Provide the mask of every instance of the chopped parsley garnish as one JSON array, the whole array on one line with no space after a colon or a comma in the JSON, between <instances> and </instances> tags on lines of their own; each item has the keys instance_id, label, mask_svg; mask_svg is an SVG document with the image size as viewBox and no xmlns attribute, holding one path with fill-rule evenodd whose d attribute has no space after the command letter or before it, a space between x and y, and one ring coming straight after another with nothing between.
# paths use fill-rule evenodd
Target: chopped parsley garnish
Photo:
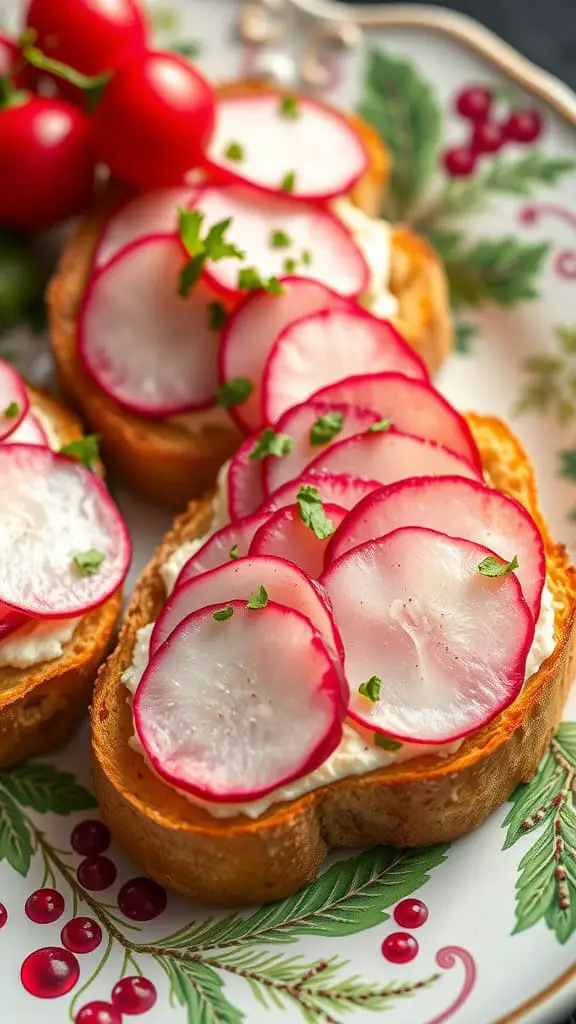
<instances>
[{"instance_id":1,"label":"chopped parsley garnish","mask_svg":"<svg viewBox=\"0 0 576 1024\"><path fill-rule=\"evenodd\" d=\"M285 273L290 274L294 273L297 268L297 260L291 257L287 257L284 261L283 265L283 269Z\"/></svg>"},{"instance_id":2,"label":"chopped parsley garnish","mask_svg":"<svg viewBox=\"0 0 576 1024\"><path fill-rule=\"evenodd\" d=\"M93 469L99 458L98 435L87 435L84 437L76 440L65 445L60 448L60 454L69 456L82 464L89 470Z\"/></svg>"},{"instance_id":3,"label":"chopped parsley garnish","mask_svg":"<svg viewBox=\"0 0 576 1024\"><path fill-rule=\"evenodd\" d=\"M223 327L227 320L228 314L223 304L218 301L213 301L207 306L208 325L210 330L219 330Z\"/></svg>"},{"instance_id":4,"label":"chopped parsley garnish","mask_svg":"<svg viewBox=\"0 0 576 1024\"><path fill-rule=\"evenodd\" d=\"M403 744L381 733L375 733L374 740L375 745L389 751L394 751L400 749Z\"/></svg>"},{"instance_id":5,"label":"chopped parsley garnish","mask_svg":"<svg viewBox=\"0 0 576 1024\"><path fill-rule=\"evenodd\" d=\"M392 425L392 421L388 419L384 418L379 421L374 423L368 428L368 432L373 432L375 433L388 431Z\"/></svg>"},{"instance_id":6,"label":"chopped parsley garnish","mask_svg":"<svg viewBox=\"0 0 576 1024\"><path fill-rule=\"evenodd\" d=\"M283 178L280 186L282 191L290 193L294 191L296 179L295 171L288 171Z\"/></svg>"},{"instance_id":7,"label":"chopped parsley garnish","mask_svg":"<svg viewBox=\"0 0 576 1024\"><path fill-rule=\"evenodd\" d=\"M189 262L183 268L179 277L178 293L183 297L187 296L201 274L207 259L218 261L225 258L245 259L245 253L232 243L227 242L224 236L231 223L231 217L219 222L211 227L204 238L200 237L204 220L204 214L197 210L191 210L179 209L179 235L184 247L190 258Z\"/></svg>"},{"instance_id":8,"label":"chopped parsley garnish","mask_svg":"<svg viewBox=\"0 0 576 1024\"><path fill-rule=\"evenodd\" d=\"M85 552L76 554L73 558L73 561L82 576L92 576L97 574L106 557L104 553L94 549L91 549Z\"/></svg>"},{"instance_id":9,"label":"chopped parsley garnish","mask_svg":"<svg viewBox=\"0 0 576 1024\"><path fill-rule=\"evenodd\" d=\"M235 162L240 162L244 160L245 156L245 151L241 144L237 142L231 142L226 148L224 154L226 158Z\"/></svg>"},{"instance_id":10,"label":"chopped parsley garnish","mask_svg":"<svg viewBox=\"0 0 576 1024\"><path fill-rule=\"evenodd\" d=\"M291 243L289 236L284 232L280 230L272 232L270 239L270 246L273 248L287 248Z\"/></svg>"},{"instance_id":11,"label":"chopped parsley garnish","mask_svg":"<svg viewBox=\"0 0 576 1024\"><path fill-rule=\"evenodd\" d=\"M262 584L255 593L251 595L246 606L250 610L256 610L265 608L269 602L268 593Z\"/></svg>"},{"instance_id":12,"label":"chopped parsley garnish","mask_svg":"<svg viewBox=\"0 0 576 1024\"><path fill-rule=\"evenodd\" d=\"M239 270L237 282L238 288L241 290L251 291L261 289L265 290L273 294L282 294L285 290L284 286L278 281L277 277L272 276L266 280L262 278L255 267L244 267Z\"/></svg>"},{"instance_id":13,"label":"chopped parsley garnish","mask_svg":"<svg viewBox=\"0 0 576 1024\"><path fill-rule=\"evenodd\" d=\"M381 684L381 679L374 674L370 679L360 685L358 689L359 693L374 703L379 699Z\"/></svg>"},{"instance_id":14,"label":"chopped parsley garnish","mask_svg":"<svg viewBox=\"0 0 576 1024\"><path fill-rule=\"evenodd\" d=\"M325 513L318 488L312 485L302 485L298 491L296 497L301 519L305 526L312 530L317 539L326 541L334 532L334 524Z\"/></svg>"},{"instance_id":15,"label":"chopped parsley garnish","mask_svg":"<svg viewBox=\"0 0 576 1024\"><path fill-rule=\"evenodd\" d=\"M344 419L343 413L335 410L319 417L313 425L310 431L309 439L311 445L316 446L327 444L342 430Z\"/></svg>"},{"instance_id":16,"label":"chopped parsley garnish","mask_svg":"<svg viewBox=\"0 0 576 1024\"><path fill-rule=\"evenodd\" d=\"M217 621L224 621L232 617L234 610L233 605L227 605L227 606L213 613L213 619Z\"/></svg>"},{"instance_id":17,"label":"chopped parsley garnish","mask_svg":"<svg viewBox=\"0 0 576 1024\"><path fill-rule=\"evenodd\" d=\"M483 575L489 577L501 577L518 568L519 564L517 556L514 556L512 560L507 563L495 556L489 555L478 564L478 572Z\"/></svg>"},{"instance_id":18,"label":"chopped parsley garnish","mask_svg":"<svg viewBox=\"0 0 576 1024\"><path fill-rule=\"evenodd\" d=\"M308 250L303 250L300 257L303 264L307 266L312 263L312 253Z\"/></svg>"},{"instance_id":19,"label":"chopped parsley garnish","mask_svg":"<svg viewBox=\"0 0 576 1024\"><path fill-rule=\"evenodd\" d=\"M246 378L233 378L220 386L216 392L216 401L218 405L226 408L238 405L244 402L252 394L253 388L251 381Z\"/></svg>"},{"instance_id":20,"label":"chopped parsley garnish","mask_svg":"<svg viewBox=\"0 0 576 1024\"><path fill-rule=\"evenodd\" d=\"M4 419L9 420L16 418L20 412L20 407L18 403L13 400L5 409L2 415Z\"/></svg>"},{"instance_id":21,"label":"chopped parsley garnish","mask_svg":"<svg viewBox=\"0 0 576 1024\"><path fill-rule=\"evenodd\" d=\"M298 99L292 96L287 96L280 99L279 112L282 117L293 120L297 119L300 115L300 111Z\"/></svg>"},{"instance_id":22,"label":"chopped parsley garnish","mask_svg":"<svg viewBox=\"0 0 576 1024\"><path fill-rule=\"evenodd\" d=\"M234 544L229 551L229 560L236 560L240 558L238 544Z\"/></svg>"},{"instance_id":23,"label":"chopped parsley garnish","mask_svg":"<svg viewBox=\"0 0 576 1024\"><path fill-rule=\"evenodd\" d=\"M266 427L249 456L250 460L257 460L272 456L279 458L283 457L291 452L293 445L293 439L288 435L280 433L276 433L272 428Z\"/></svg>"}]
</instances>

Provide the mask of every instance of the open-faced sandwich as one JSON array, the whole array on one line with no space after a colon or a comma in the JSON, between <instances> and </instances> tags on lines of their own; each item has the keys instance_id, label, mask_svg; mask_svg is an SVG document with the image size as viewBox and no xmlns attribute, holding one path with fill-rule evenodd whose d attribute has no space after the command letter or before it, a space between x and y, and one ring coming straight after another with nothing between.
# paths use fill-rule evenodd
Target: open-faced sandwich
<instances>
[{"instance_id":1,"label":"open-faced sandwich","mask_svg":"<svg viewBox=\"0 0 576 1024\"><path fill-rule=\"evenodd\" d=\"M62 392L100 437L107 466L144 498L179 510L214 483L219 466L235 452L243 436L270 418L261 400L271 341L296 310L303 316L338 310L343 320L334 330L345 341L347 315L353 317L364 348L375 347L390 328L381 319L390 320L432 371L438 367L451 347L452 336L444 271L431 246L407 228L375 219L389 173L387 153L372 127L316 101L245 83L220 89L217 104L217 125L204 168L193 175L188 185L127 195L112 188L94 213L84 220L66 248L48 295L52 343ZM333 360L334 335L322 341L327 364Z\"/></svg>"},{"instance_id":2,"label":"open-faced sandwich","mask_svg":"<svg viewBox=\"0 0 576 1024\"><path fill-rule=\"evenodd\" d=\"M576 576L563 547L554 543L540 514L532 468L518 441L500 420L476 415L461 416L432 386L423 363L393 329L337 302L318 312L297 301L310 284L294 283L286 297L258 291L230 321L227 352L236 377L270 352L260 391L269 426L263 427L252 394L243 408L246 425L257 428L222 471L215 497L189 506L138 582L116 650L100 672L92 712L96 792L104 818L122 847L155 879L197 899L240 904L273 900L293 892L313 878L329 849L378 843L420 846L451 840L474 829L534 772L559 720L573 673ZM265 324L266 348L252 344L257 324ZM275 321L269 310L274 300L291 312ZM239 333L238 363L232 358Z\"/></svg>"},{"instance_id":3,"label":"open-faced sandwich","mask_svg":"<svg viewBox=\"0 0 576 1024\"><path fill-rule=\"evenodd\" d=\"M78 421L55 400L27 384L9 364L0 360L0 767L6 767L27 756L44 753L65 741L86 711L97 669L110 649L121 608L121 588L130 563L130 542L125 526L98 473L98 456L94 437L83 437Z\"/></svg>"}]
</instances>

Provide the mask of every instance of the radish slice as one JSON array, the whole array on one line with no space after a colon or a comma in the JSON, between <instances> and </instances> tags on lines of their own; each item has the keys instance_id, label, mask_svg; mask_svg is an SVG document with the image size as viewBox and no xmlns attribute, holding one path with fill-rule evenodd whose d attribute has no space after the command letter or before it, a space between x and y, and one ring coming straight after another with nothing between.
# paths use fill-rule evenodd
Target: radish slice
<instances>
[{"instance_id":1,"label":"radish slice","mask_svg":"<svg viewBox=\"0 0 576 1024\"><path fill-rule=\"evenodd\" d=\"M256 533L250 546L249 556L272 555L297 564L309 577L316 579L323 573L324 556L328 539L319 539L311 528L304 525L298 508L291 506L274 512ZM323 509L335 531L346 515L346 510L334 504L323 504Z\"/></svg>"},{"instance_id":2,"label":"radish slice","mask_svg":"<svg viewBox=\"0 0 576 1024\"><path fill-rule=\"evenodd\" d=\"M212 535L186 563L182 568L176 582L176 588L182 585L199 575L219 567L231 561L248 555L249 550L252 539L261 526L268 521L269 515L265 513L245 517L227 525Z\"/></svg>"},{"instance_id":3,"label":"radish slice","mask_svg":"<svg viewBox=\"0 0 576 1024\"><path fill-rule=\"evenodd\" d=\"M353 375L371 372L396 372L422 380L428 380L428 374L421 360L389 322L375 318L359 308L346 310L328 310L307 316L289 325L275 341L267 362L262 383L264 417L266 422L276 422L285 411L315 394L319 389Z\"/></svg>"},{"instance_id":4,"label":"radish slice","mask_svg":"<svg viewBox=\"0 0 576 1024\"><path fill-rule=\"evenodd\" d=\"M526 661L534 633L534 623L515 574L494 578L481 575L477 566L492 552L484 546L425 529L405 528L351 550L331 566L321 579L331 598L345 647L345 668L351 691L349 715L364 726L407 742L437 744L455 741L487 724L516 698L523 684ZM373 701L359 692L359 687L375 676L380 682L379 697Z\"/></svg>"},{"instance_id":5,"label":"radish slice","mask_svg":"<svg viewBox=\"0 0 576 1024\"><path fill-rule=\"evenodd\" d=\"M319 282L304 278L282 277L281 281L285 290L283 294L274 295L262 290L249 294L230 316L222 334L219 359L219 375L221 384L236 378L246 378L252 383L253 389L247 400L229 410L240 429L250 432L260 429L264 422L262 407L262 379L266 362L275 340L287 326L295 320L323 309L349 309L350 302Z\"/></svg>"},{"instance_id":6,"label":"radish slice","mask_svg":"<svg viewBox=\"0 0 576 1024\"><path fill-rule=\"evenodd\" d=\"M22 379L15 369L7 362L0 358L0 441L6 440L21 424L29 409L29 399Z\"/></svg>"},{"instance_id":7,"label":"radish slice","mask_svg":"<svg viewBox=\"0 0 576 1024\"><path fill-rule=\"evenodd\" d=\"M339 474L325 473L319 474L306 471L298 478L287 483L280 488L259 507L258 511L263 513L277 510L293 503L302 485L312 485L318 488L322 502L336 504L348 510L352 508L368 494L382 487L378 481L362 479L346 473Z\"/></svg>"},{"instance_id":8,"label":"radish slice","mask_svg":"<svg viewBox=\"0 0 576 1024\"><path fill-rule=\"evenodd\" d=\"M440 443L468 460L481 470L481 461L478 449L466 420L427 382L408 378L399 372L353 376L322 389L313 396L314 400L325 402L343 402L355 404L374 410L382 418L389 419L399 430Z\"/></svg>"},{"instance_id":9,"label":"radish slice","mask_svg":"<svg viewBox=\"0 0 576 1024\"><path fill-rule=\"evenodd\" d=\"M288 410L280 419L275 427L275 431L289 436L292 440L292 450L283 458L269 458L265 460L263 471L264 475L264 488L267 494L271 494L285 483L296 478L303 472L307 465L332 444L359 433L365 432L381 418L377 414L357 406L340 403L328 403L309 401ZM332 438L322 441L322 437L327 437L320 428L336 427L338 420L342 423Z\"/></svg>"},{"instance_id":10,"label":"radish slice","mask_svg":"<svg viewBox=\"0 0 576 1024\"><path fill-rule=\"evenodd\" d=\"M415 437L390 428L386 432L357 435L332 446L309 465L308 472L352 473L372 479L377 479L385 486L410 477L455 475L473 479L482 479L479 471L468 461L434 442Z\"/></svg>"},{"instance_id":11,"label":"radish slice","mask_svg":"<svg viewBox=\"0 0 576 1024\"><path fill-rule=\"evenodd\" d=\"M131 556L130 541L126 527L101 480L72 459L52 452L49 448L7 444L0 447L0 601L16 610L37 618L67 618L82 614L103 603L120 587L127 573ZM92 564L92 574L83 574L82 565Z\"/></svg>"},{"instance_id":12,"label":"radish slice","mask_svg":"<svg viewBox=\"0 0 576 1024\"><path fill-rule=\"evenodd\" d=\"M307 617L326 642L338 655L342 656L342 644L334 623L330 605L321 587L307 576L293 563L271 556L245 558L230 562L194 578L174 591L166 603L154 627L150 641L150 655L154 655L181 621L194 611L212 604L224 604L236 599L247 600L263 585L270 600L295 610Z\"/></svg>"},{"instance_id":13,"label":"radish slice","mask_svg":"<svg viewBox=\"0 0 576 1024\"><path fill-rule=\"evenodd\" d=\"M214 288L235 298L239 296L238 279L239 270L246 267L255 268L262 279L286 274L286 260L295 260L301 270L345 296L354 297L366 291L369 279L369 270L360 249L348 230L332 212L320 206L281 196L267 196L256 190L235 185L206 186L197 206L205 214L207 227L226 219L232 219L226 238L246 253L245 260L223 259L217 262L207 260L206 273ZM282 231L291 243L286 247L276 247L271 243L274 231ZM308 253L309 265L302 262L302 255Z\"/></svg>"},{"instance_id":14,"label":"radish slice","mask_svg":"<svg viewBox=\"0 0 576 1024\"><path fill-rule=\"evenodd\" d=\"M111 214L105 223L95 252L94 267L99 268L105 265L122 250L137 241L149 236L161 234L172 235L178 234L178 208L193 208L201 192L200 188L179 187L167 189L157 189L136 194L123 201Z\"/></svg>"},{"instance_id":15,"label":"radish slice","mask_svg":"<svg viewBox=\"0 0 576 1024\"><path fill-rule=\"evenodd\" d=\"M31 621L29 617L20 612L12 610L6 606L0 605L0 642L5 639L17 630Z\"/></svg>"},{"instance_id":16,"label":"radish slice","mask_svg":"<svg viewBox=\"0 0 576 1024\"><path fill-rule=\"evenodd\" d=\"M347 118L332 108L307 97L294 101L272 92L223 97L218 100L216 128L208 151L209 162L230 178L275 193L281 192L284 179L289 172L295 176L291 195L311 200L331 198L348 192L368 168L368 155L362 140ZM294 116L284 116L288 103Z\"/></svg>"},{"instance_id":17,"label":"radish slice","mask_svg":"<svg viewBox=\"0 0 576 1024\"><path fill-rule=\"evenodd\" d=\"M6 443L15 444L26 444L42 446L49 446L48 438L43 428L38 420L30 411L24 418L16 429L9 436Z\"/></svg>"},{"instance_id":18,"label":"radish slice","mask_svg":"<svg viewBox=\"0 0 576 1024\"><path fill-rule=\"evenodd\" d=\"M540 533L530 515L519 502L476 481L451 476L435 478L425 477L402 481L371 494L353 510L330 540L326 554L326 566L353 548L402 527L423 527L466 539L493 549L507 563L517 556L519 564L516 573L534 620L538 618L546 571L544 547Z\"/></svg>"},{"instance_id":19,"label":"radish slice","mask_svg":"<svg viewBox=\"0 0 576 1024\"><path fill-rule=\"evenodd\" d=\"M257 443L256 436L250 436L240 445L231 461L227 479L228 487L228 508L231 521L242 519L251 514L261 505L265 497L263 479L263 460L250 458Z\"/></svg>"},{"instance_id":20,"label":"radish slice","mask_svg":"<svg viewBox=\"0 0 576 1024\"><path fill-rule=\"evenodd\" d=\"M340 665L309 620L295 610L270 603L260 610L251 610L240 600L228 603L232 613L224 622L213 619L223 605L202 608L186 618L152 659L138 687L133 704L136 733L156 772L175 787L209 801L236 802L255 798L317 768L340 743L348 693Z\"/></svg>"},{"instance_id":21,"label":"radish slice","mask_svg":"<svg viewBox=\"0 0 576 1024\"><path fill-rule=\"evenodd\" d=\"M185 261L179 239L163 236L150 236L125 249L93 277L87 289L79 320L79 353L88 372L102 389L122 406L143 415L160 418L213 405L217 382L217 350L218 334L209 328L208 307L215 296L201 280L185 299L178 294L178 278Z\"/></svg>"}]
</instances>

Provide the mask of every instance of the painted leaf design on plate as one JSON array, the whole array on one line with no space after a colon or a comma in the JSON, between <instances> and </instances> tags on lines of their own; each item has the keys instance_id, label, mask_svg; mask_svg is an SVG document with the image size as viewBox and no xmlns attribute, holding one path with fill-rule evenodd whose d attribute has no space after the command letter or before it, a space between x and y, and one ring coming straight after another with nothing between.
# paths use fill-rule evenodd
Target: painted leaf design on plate
<instances>
[{"instance_id":1,"label":"painted leaf design on plate","mask_svg":"<svg viewBox=\"0 0 576 1024\"><path fill-rule=\"evenodd\" d=\"M576 327L559 326L554 329L556 341L556 352L544 352L531 356L523 361L522 367L525 377L525 381L520 391L514 410L516 416L531 411L553 416L561 427L573 422L576 412Z\"/></svg>"},{"instance_id":2,"label":"painted leaf design on plate","mask_svg":"<svg viewBox=\"0 0 576 1024\"><path fill-rule=\"evenodd\" d=\"M576 448L560 451L559 454L561 461L561 467L560 471L562 476L572 481L576 482Z\"/></svg>"},{"instance_id":3,"label":"painted leaf design on plate","mask_svg":"<svg viewBox=\"0 0 576 1024\"><path fill-rule=\"evenodd\" d=\"M503 849L509 848L521 838L535 830L541 830L536 842L529 848L520 861L518 879L516 885L516 933L527 930L543 918L560 943L566 943L576 929L576 809L574 796L576 779L576 722L563 722L560 726L532 781L519 787L511 798L512 806L502 824L508 829Z\"/></svg>"},{"instance_id":4,"label":"painted leaf design on plate","mask_svg":"<svg viewBox=\"0 0 576 1024\"><path fill-rule=\"evenodd\" d=\"M64 772L49 764L33 762L21 765L3 772L0 776L0 788L7 792L21 806L31 808L40 813L51 812L61 815L67 815L74 811L96 807L96 799L85 787L78 783L72 774Z\"/></svg>"},{"instance_id":5,"label":"painted leaf design on plate","mask_svg":"<svg viewBox=\"0 0 576 1024\"><path fill-rule=\"evenodd\" d=\"M386 213L393 219L405 217L431 177L437 165L442 138L442 114L434 89L420 74L411 61L374 49L369 51L361 101L358 107L358 113L377 130L392 155L392 169L389 190L389 208Z\"/></svg>"},{"instance_id":6,"label":"painted leaf design on plate","mask_svg":"<svg viewBox=\"0 0 576 1024\"><path fill-rule=\"evenodd\" d=\"M172 996L179 1004L187 1009L187 1024L238 1024L245 1019L244 1013L230 1003L225 996L223 981L213 969L199 961L192 962L178 961L161 958L156 958L167 974L170 983Z\"/></svg>"},{"instance_id":7,"label":"painted leaf design on plate","mask_svg":"<svg viewBox=\"0 0 576 1024\"><path fill-rule=\"evenodd\" d=\"M6 859L13 869L25 878L28 874L33 850L32 838L27 823L18 806L6 792L0 792L0 861Z\"/></svg>"},{"instance_id":8,"label":"painted leaf design on plate","mask_svg":"<svg viewBox=\"0 0 576 1024\"><path fill-rule=\"evenodd\" d=\"M471 345L473 341L479 333L479 326L468 323L460 322L455 324L455 350L460 353L468 354L471 350Z\"/></svg>"}]
</instances>

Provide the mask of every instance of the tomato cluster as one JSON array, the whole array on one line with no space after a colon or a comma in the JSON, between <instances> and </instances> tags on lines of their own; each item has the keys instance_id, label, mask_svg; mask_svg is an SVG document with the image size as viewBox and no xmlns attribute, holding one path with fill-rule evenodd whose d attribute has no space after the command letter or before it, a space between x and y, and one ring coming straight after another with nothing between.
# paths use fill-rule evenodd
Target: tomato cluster
<instances>
[{"instance_id":1,"label":"tomato cluster","mask_svg":"<svg viewBox=\"0 0 576 1024\"><path fill-rule=\"evenodd\" d=\"M181 55L149 49L147 21L135 0L118 0L112 5L106 0L31 0L27 11L25 29L19 42L0 33L0 226L26 231L48 228L87 208L94 194L98 165L105 165L113 176L136 188L176 184L201 161L213 128L215 105L213 91L202 75Z\"/></svg>"},{"instance_id":2,"label":"tomato cluster","mask_svg":"<svg viewBox=\"0 0 576 1024\"><path fill-rule=\"evenodd\" d=\"M456 96L455 111L470 124L470 136L467 144L448 150L444 155L444 166L449 175L456 177L466 177L474 173L479 158L484 155L497 153L508 143L528 144L537 141L543 128L539 112L533 107L510 112L504 120L498 120L494 115L494 106L495 96L489 88L474 85L464 89Z\"/></svg>"}]
</instances>

